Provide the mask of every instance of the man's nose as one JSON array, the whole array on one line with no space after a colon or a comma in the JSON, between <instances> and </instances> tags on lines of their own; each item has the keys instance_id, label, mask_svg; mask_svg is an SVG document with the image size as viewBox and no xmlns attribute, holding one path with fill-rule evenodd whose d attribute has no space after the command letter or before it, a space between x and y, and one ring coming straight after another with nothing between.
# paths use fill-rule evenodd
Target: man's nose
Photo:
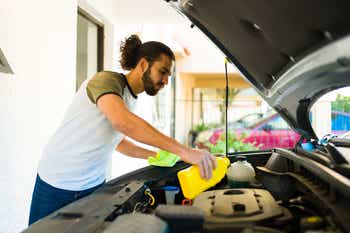
<instances>
[{"instance_id":1,"label":"man's nose","mask_svg":"<svg viewBox=\"0 0 350 233\"><path fill-rule=\"evenodd\" d=\"M162 81L163 84L166 85L168 84L168 78L170 77L166 76L165 76Z\"/></svg>"}]
</instances>

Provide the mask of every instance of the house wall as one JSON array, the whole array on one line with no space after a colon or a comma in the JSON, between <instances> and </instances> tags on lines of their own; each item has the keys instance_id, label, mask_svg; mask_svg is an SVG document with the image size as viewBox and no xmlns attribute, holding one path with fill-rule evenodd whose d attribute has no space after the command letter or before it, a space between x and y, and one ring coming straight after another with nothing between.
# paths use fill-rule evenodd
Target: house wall
<instances>
[{"instance_id":1,"label":"house wall","mask_svg":"<svg viewBox=\"0 0 350 233\"><path fill-rule=\"evenodd\" d=\"M41 149L61 120L63 115L75 92L75 64L76 42L76 11L77 3L73 1L50 1L40 0L32 1L10 0L0 0L0 19L0 27L3 33L0 39L0 45L6 56L10 65L14 71L14 75L0 73L0 104L1 108L0 121L0 132L1 164L4 169L0 170L2 192L1 197L0 222L0 232L17 232L26 226L28 217L30 200L36 173L37 164L41 154Z\"/></svg>"},{"instance_id":2,"label":"house wall","mask_svg":"<svg viewBox=\"0 0 350 233\"><path fill-rule=\"evenodd\" d=\"M0 162L1 166L0 175L1 194L0 201L0 232L18 232L26 227L28 222L29 208L38 162L41 156L41 150L59 124L63 117L65 111L75 94L76 62L76 43L77 9L78 1L54 1L36 0L32 1L10 0L0 0L0 26L2 33L0 40L0 46L15 74L8 74L0 73L0 145L1 151ZM108 25L105 31L107 48L113 44L108 42L112 28ZM111 56L107 50L105 64L108 68L112 66ZM106 3L104 7L109 8Z\"/></svg>"}]
</instances>

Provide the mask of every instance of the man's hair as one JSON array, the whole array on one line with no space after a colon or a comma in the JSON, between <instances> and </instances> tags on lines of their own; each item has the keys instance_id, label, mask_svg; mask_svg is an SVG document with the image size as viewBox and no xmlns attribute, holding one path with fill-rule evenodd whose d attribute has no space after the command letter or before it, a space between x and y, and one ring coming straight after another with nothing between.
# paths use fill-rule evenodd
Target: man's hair
<instances>
[{"instance_id":1,"label":"man's hair","mask_svg":"<svg viewBox=\"0 0 350 233\"><path fill-rule=\"evenodd\" d=\"M137 35L131 35L130 37L126 38L124 42L122 42L120 47L121 57L120 61L121 67L125 70L130 70L135 68L141 58L145 58L149 62L151 63L160 59L161 53L166 55L173 60L175 60L174 54L170 48L166 45L160 42L155 41L151 41L142 43L140 39Z\"/></svg>"}]
</instances>

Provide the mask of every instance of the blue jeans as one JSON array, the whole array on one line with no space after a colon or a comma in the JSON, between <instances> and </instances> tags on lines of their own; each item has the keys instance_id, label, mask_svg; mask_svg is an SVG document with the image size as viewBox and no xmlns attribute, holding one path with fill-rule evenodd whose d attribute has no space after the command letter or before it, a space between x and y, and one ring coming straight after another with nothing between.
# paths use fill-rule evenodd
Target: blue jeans
<instances>
[{"instance_id":1,"label":"blue jeans","mask_svg":"<svg viewBox=\"0 0 350 233\"><path fill-rule=\"evenodd\" d=\"M52 186L40 179L39 175L37 175L33 193L31 205L30 209L29 224L30 225L35 222L57 210L69 204L90 194L103 185L105 182L92 188L81 191L73 191L61 189Z\"/></svg>"}]
</instances>

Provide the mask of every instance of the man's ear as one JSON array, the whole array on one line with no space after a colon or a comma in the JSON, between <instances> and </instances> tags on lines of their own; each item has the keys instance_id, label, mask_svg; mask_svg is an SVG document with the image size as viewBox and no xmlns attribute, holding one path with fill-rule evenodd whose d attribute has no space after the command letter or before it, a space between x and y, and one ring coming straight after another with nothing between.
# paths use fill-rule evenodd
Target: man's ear
<instances>
[{"instance_id":1,"label":"man's ear","mask_svg":"<svg viewBox=\"0 0 350 233\"><path fill-rule=\"evenodd\" d=\"M139 62L142 73L146 72L146 70L147 70L149 66L149 62L144 58L141 58Z\"/></svg>"}]
</instances>

